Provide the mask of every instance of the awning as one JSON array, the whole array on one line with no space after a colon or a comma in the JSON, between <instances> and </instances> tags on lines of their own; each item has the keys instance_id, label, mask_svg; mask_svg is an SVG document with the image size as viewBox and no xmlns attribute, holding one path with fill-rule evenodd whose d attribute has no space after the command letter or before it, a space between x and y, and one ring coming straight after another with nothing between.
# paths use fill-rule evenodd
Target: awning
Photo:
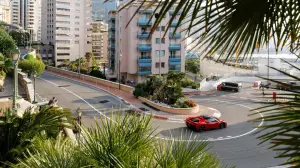
<instances>
[{"instance_id":1,"label":"awning","mask_svg":"<svg viewBox=\"0 0 300 168\"><path fill-rule=\"evenodd\" d=\"M151 67L152 65L152 63L139 63L139 67Z\"/></svg>"},{"instance_id":2,"label":"awning","mask_svg":"<svg viewBox=\"0 0 300 168\"><path fill-rule=\"evenodd\" d=\"M181 62L169 62L169 65L181 65Z\"/></svg>"}]
</instances>

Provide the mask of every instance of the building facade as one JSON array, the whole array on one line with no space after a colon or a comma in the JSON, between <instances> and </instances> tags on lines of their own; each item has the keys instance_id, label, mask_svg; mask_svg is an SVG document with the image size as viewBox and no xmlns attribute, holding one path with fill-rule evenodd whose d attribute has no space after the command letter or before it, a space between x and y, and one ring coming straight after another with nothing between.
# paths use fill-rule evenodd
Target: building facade
<instances>
[{"instance_id":1,"label":"building facade","mask_svg":"<svg viewBox=\"0 0 300 168\"><path fill-rule=\"evenodd\" d=\"M11 14L11 19L10 23L13 24L20 26L30 34L30 40L33 41L41 41L41 16L42 0L12 0L11 2L10 0Z\"/></svg>"},{"instance_id":2,"label":"building facade","mask_svg":"<svg viewBox=\"0 0 300 168\"><path fill-rule=\"evenodd\" d=\"M115 78L117 77L116 66L116 51L115 53L116 47L115 49L116 43L116 17L117 13L114 9L113 11L110 11L108 17L108 26L109 24L108 31L108 66L109 70L108 75L107 73L108 78Z\"/></svg>"},{"instance_id":3,"label":"building facade","mask_svg":"<svg viewBox=\"0 0 300 168\"><path fill-rule=\"evenodd\" d=\"M108 12L112 10L116 10L117 4L117 0L109 0L104 3L105 0L93 0L92 5L92 13L93 13L92 17L94 21L98 20L102 20L106 22L107 22L109 17Z\"/></svg>"},{"instance_id":4,"label":"building facade","mask_svg":"<svg viewBox=\"0 0 300 168\"><path fill-rule=\"evenodd\" d=\"M10 19L11 17L10 10L11 12L10 3L12 1L8 0L0 0L0 20L7 23L11 23Z\"/></svg>"},{"instance_id":5,"label":"building facade","mask_svg":"<svg viewBox=\"0 0 300 168\"><path fill-rule=\"evenodd\" d=\"M91 0L43 0L42 8L42 25L44 25L42 28L42 40L44 44L52 44L54 49L53 56L52 60L53 60L56 66L63 62L65 60L73 61L79 58L84 57L87 52L92 52L92 33L91 20L92 22L91 13Z\"/></svg>"},{"instance_id":6,"label":"building facade","mask_svg":"<svg viewBox=\"0 0 300 168\"><path fill-rule=\"evenodd\" d=\"M181 33L181 28L178 28L174 34L174 27L177 25L180 14L176 14L175 19L171 25L171 27L168 31L166 29L170 18L174 13L173 11L169 11L167 15L150 38L149 35L154 19L150 20L151 16L155 9L139 10L138 14L131 20L130 24L126 27L130 19L134 14L138 7L138 6L133 5L118 12L114 18L112 17L109 26L115 30L111 32L112 36L114 31L116 42L110 41L111 45L109 44L110 55L109 60L112 69L119 79L123 82L130 81L134 81L135 84L145 80L147 76L152 74L159 75L166 75L169 71L184 72L185 66L184 68L185 45ZM167 33L164 39L163 36L166 30Z\"/></svg>"},{"instance_id":7,"label":"building facade","mask_svg":"<svg viewBox=\"0 0 300 168\"><path fill-rule=\"evenodd\" d=\"M92 22L92 50L95 60L99 62L102 65L107 63L108 61L108 55L107 51L108 47L107 42L108 44L108 24L107 24L102 21L96 21Z\"/></svg>"}]
</instances>

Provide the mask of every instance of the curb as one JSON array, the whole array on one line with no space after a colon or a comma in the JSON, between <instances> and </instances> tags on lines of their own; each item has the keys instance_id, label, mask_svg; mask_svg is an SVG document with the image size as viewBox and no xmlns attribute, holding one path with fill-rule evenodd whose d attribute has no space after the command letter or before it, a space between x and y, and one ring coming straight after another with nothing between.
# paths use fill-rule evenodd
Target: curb
<instances>
[{"instance_id":1,"label":"curb","mask_svg":"<svg viewBox=\"0 0 300 168\"><path fill-rule=\"evenodd\" d=\"M214 94L218 91L216 90L212 90L210 91L206 91L200 92L202 91L188 92L183 92L184 95L209 95Z\"/></svg>"}]
</instances>

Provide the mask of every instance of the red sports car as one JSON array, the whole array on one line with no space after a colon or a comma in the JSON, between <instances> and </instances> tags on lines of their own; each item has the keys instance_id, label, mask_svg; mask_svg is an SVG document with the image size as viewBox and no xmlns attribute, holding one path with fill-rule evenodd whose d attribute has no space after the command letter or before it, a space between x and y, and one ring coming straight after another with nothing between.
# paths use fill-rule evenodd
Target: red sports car
<instances>
[{"instance_id":1,"label":"red sports car","mask_svg":"<svg viewBox=\"0 0 300 168\"><path fill-rule=\"evenodd\" d=\"M203 115L201 116L190 117L185 120L187 127L195 130L200 132L212 129L222 129L227 127L227 123L223 120L219 119L215 117L212 117Z\"/></svg>"}]
</instances>

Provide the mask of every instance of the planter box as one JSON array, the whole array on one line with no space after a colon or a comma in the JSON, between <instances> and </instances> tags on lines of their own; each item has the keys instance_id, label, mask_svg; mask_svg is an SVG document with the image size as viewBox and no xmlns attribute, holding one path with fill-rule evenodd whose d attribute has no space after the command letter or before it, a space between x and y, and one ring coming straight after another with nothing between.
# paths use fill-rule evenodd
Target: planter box
<instances>
[{"instance_id":1,"label":"planter box","mask_svg":"<svg viewBox=\"0 0 300 168\"><path fill-rule=\"evenodd\" d=\"M187 115L199 113L199 106L197 103L197 106L190 108L176 108L164 106L160 104L158 104L148 100L148 99L142 97L138 97L139 100L155 108L160 110L161 111L169 113L183 115Z\"/></svg>"}]
</instances>

